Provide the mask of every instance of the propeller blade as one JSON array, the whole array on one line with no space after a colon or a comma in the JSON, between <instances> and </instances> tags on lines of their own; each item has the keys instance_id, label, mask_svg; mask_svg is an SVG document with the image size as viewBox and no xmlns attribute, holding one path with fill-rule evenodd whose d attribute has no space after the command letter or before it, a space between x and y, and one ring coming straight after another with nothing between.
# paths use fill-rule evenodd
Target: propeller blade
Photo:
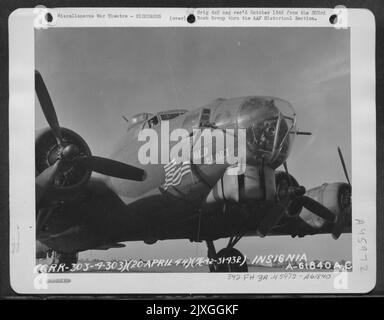
<instances>
[{"instance_id":1,"label":"propeller blade","mask_svg":"<svg viewBox=\"0 0 384 320\"><path fill-rule=\"evenodd\" d=\"M110 176L118 178L139 181L143 181L145 178L145 171L139 168L117 161L105 158L93 156L81 156L74 160L96 172Z\"/></svg>"},{"instance_id":2,"label":"propeller blade","mask_svg":"<svg viewBox=\"0 0 384 320\"><path fill-rule=\"evenodd\" d=\"M350 182L348 174L344 160L340 147L338 147L338 151L339 155L342 165L344 172L344 173L349 184L350 186L351 184L351 182Z\"/></svg>"},{"instance_id":3,"label":"propeller blade","mask_svg":"<svg viewBox=\"0 0 384 320\"><path fill-rule=\"evenodd\" d=\"M36 204L38 204L44 195L48 187L50 186L54 179L56 174L59 169L62 160L58 160L51 166L47 168L41 173L37 176L35 181L36 193Z\"/></svg>"},{"instance_id":4,"label":"propeller blade","mask_svg":"<svg viewBox=\"0 0 384 320\"><path fill-rule=\"evenodd\" d=\"M263 237L265 237L270 231L280 220L284 215L286 210L286 208L281 204L277 202L272 204L271 204L269 208L268 207L268 212L266 216L261 220L258 226L257 231L258 236Z\"/></svg>"},{"instance_id":5,"label":"propeller blade","mask_svg":"<svg viewBox=\"0 0 384 320\"><path fill-rule=\"evenodd\" d=\"M62 138L61 131L57 116L51 99L48 90L40 73L35 69L35 87L36 93L43 111L45 117L59 145L63 144L62 143Z\"/></svg>"},{"instance_id":6,"label":"propeller blade","mask_svg":"<svg viewBox=\"0 0 384 320\"><path fill-rule=\"evenodd\" d=\"M290 173L289 175L287 163L288 162L284 161L283 165L286 173L288 177L289 186L292 186L292 183Z\"/></svg>"},{"instance_id":7,"label":"propeller blade","mask_svg":"<svg viewBox=\"0 0 384 320\"><path fill-rule=\"evenodd\" d=\"M300 196L302 197L297 197L293 202L294 205L301 205L308 210L327 221L330 222L334 223L336 219L336 217L334 213L317 201L307 196Z\"/></svg>"}]
</instances>

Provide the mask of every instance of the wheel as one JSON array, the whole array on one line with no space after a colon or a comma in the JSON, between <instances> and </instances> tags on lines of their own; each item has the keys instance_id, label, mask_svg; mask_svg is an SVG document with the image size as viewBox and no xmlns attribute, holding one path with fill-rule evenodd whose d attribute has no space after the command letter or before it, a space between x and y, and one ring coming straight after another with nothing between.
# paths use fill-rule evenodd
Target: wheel
<instances>
[{"instance_id":1,"label":"wheel","mask_svg":"<svg viewBox=\"0 0 384 320\"><path fill-rule=\"evenodd\" d=\"M50 264L55 264L57 265L64 264L64 267L65 271L69 271L72 267L72 264L76 264L78 260L78 253L67 253L53 252L53 256L52 263Z\"/></svg>"},{"instance_id":2,"label":"wheel","mask_svg":"<svg viewBox=\"0 0 384 320\"><path fill-rule=\"evenodd\" d=\"M247 263L242 264L244 260L244 257L240 251L234 248L225 248L221 250L217 253L217 256L218 262L215 266L215 271L213 272L248 272L248 270Z\"/></svg>"},{"instance_id":3,"label":"wheel","mask_svg":"<svg viewBox=\"0 0 384 320\"><path fill-rule=\"evenodd\" d=\"M216 265L214 264L209 264L209 271L213 273L213 272L217 272L216 269Z\"/></svg>"}]
</instances>

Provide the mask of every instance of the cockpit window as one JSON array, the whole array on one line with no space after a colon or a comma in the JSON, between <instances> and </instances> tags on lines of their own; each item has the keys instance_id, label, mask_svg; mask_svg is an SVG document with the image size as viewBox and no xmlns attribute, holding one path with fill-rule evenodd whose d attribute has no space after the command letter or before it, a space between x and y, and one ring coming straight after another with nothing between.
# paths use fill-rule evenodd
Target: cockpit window
<instances>
[{"instance_id":1,"label":"cockpit window","mask_svg":"<svg viewBox=\"0 0 384 320\"><path fill-rule=\"evenodd\" d=\"M295 114L293 109L289 103L283 100L277 98L261 97L254 97L248 100L240 107L238 118L238 123L240 128L246 128L247 144L249 149L256 157L256 159L263 159L273 167L277 167L288 157L292 144L294 135L290 134L295 132Z\"/></svg>"},{"instance_id":2,"label":"cockpit window","mask_svg":"<svg viewBox=\"0 0 384 320\"><path fill-rule=\"evenodd\" d=\"M174 113L162 114L161 116L161 120L170 120L175 118L184 113L180 112L177 112L179 113Z\"/></svg>"}]
</instances>

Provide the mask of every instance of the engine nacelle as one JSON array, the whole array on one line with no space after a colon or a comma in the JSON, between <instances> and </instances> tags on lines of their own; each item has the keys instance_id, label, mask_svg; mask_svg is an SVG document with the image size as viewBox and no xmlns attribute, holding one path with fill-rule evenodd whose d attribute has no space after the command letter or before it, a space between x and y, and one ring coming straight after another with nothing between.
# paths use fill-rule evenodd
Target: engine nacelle
<instances>
[{"instance_id":1,"label":"engine nacelle","mask_svg":"<svg viewBox=\"0 0 384 320\"><path fill-rule=\"evenodd\" d=\"M344 183L325 183L322 185L306 191L306 195L311 198L317 201L326 207L331 211L337 216L339 216L343 209L351 205L351 185ZM327 222L323 219L304 208L300 213L299 217L312 227L318 229L322 228Z\"/></svg>"},{"instance_id":2,"label":"engine nacelle","mask_svg":"<svg viewBox=\"0 0 384 320\"><path fill-rule=\"evenodd\" d=\"M35 145L35 175L37 176L47 168L55 163L60 153L60 149L70 145L76 148L76 154L90 156L91 152L85 141L75 132L66 128L61 127L61 130L63 145L59 146L51 130L48 128L42 130L36 134ZM62 167L56 176L50 189L51 193L56 196L61 196L73 193L73 191L84 185L89 181L92 171L79 164L67 161Z\"/></svg>"}]
</instances>

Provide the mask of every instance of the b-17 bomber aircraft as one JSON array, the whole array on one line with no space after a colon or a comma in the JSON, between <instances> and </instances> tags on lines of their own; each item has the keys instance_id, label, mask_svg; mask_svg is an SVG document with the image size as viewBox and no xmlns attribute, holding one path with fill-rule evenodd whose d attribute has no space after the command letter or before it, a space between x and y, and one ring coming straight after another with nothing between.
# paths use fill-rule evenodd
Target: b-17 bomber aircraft
<instances>
[{"instance_id":1,"label":"b-17 bomber aircraft","mask_svg":"<svg viewBox=\"0 0 384 320\"><path fill-rule=\"evenodd\" d=\"M128 127L109 159L93 156L86 142L72 130L60 126L53 104L41 74L35 71L35 90L43 112L49 126L36 134L35 151L36 185L36 220L37 258L52 257L52 261L69 265L77 261L78 253L86 250L124 247L123 242L140 241L151 244L161 240L180 239L206 243L208 257L212 262L209 266L210 272L248 272L248 265L239 262L244 256L234 247L243 236L265 236L288 235L293 237L329 233L336 239L343 233L351 232L351 186L340 148L339 155L348 183L341 182L327 183L307 191L288 171L287 161L295 135L311 133L297 131L294 108L286 101L275 97L253 96L216 100L200 108L190 111L180 109L160 112L156 114L142 113L128 120ZM213 242L221 238L229 238L228 245L218 252ZM179 139L172 139L172 135L178 135ZM283 170L276 170L283 165Z\"/></svg>"}]
</instances>

